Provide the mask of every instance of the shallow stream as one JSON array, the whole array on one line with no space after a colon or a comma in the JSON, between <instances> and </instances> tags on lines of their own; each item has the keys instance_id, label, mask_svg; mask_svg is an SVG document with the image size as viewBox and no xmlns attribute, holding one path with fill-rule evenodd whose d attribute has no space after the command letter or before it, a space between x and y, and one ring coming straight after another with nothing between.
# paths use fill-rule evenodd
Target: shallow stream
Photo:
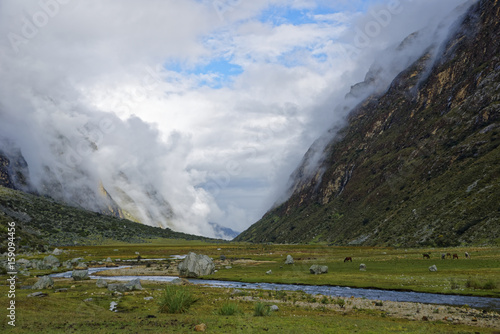
<instances>
[{"instance_id":1,"label":"shallow stream","mask_svg":"<svg viewBox=\"0 0 500 334\"><path fill-rule=\"evenodd\" d=\"M356 288L333 286L323 286L307 285L264 283L249 283L229 281L212 280L188 279L192 283L224 288L247 289L277 290L298 291L302 291L313 295L317 294L340 297L351 297L351 296L373 300L405 302L414 302L430 304L438 304L458 306L466 305L476 308L496 310L500 312L500 298L476 297L472 296L450 295L400 291ZM100 271L125 268L130 266L123 266L115 268L89 268L89 276L93 279L102 279L120 281L127 281L135 279L169 282L177 278L174 276L100 276L92 275ZM71 278L72 271L61 273L53 274L52 277Z\"/></svg>"}]
</instances>

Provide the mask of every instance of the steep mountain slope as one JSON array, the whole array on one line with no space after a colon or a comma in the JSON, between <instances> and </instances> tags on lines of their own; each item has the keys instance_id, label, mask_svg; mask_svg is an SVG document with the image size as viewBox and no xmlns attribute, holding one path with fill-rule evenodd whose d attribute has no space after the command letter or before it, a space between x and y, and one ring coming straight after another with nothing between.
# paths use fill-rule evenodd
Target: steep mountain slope
<instances>
[{"instance_id":1,"label":"steep mountain slope","mask_svg":"<svg viewBox=\"0 0 500 334\"><path fill-rule=\"evenodd\" d=\"M347 126L336 135L324 149L321 159L311 174L314 145L306 154L302 164L292 176L291 196L286 202L271 210L259 221L234 239L240 241L267 242L300 242L323 241L336 244L389 245L399 246L477 244L500 242L500 50L500 5L498 0L486 0L475 3L461 19L447 43L437 50L437 61L433 61L429 50L422 50L422 57L397 76L384 94L369 97L351 112Z\"/></svg>"}]
</instances>

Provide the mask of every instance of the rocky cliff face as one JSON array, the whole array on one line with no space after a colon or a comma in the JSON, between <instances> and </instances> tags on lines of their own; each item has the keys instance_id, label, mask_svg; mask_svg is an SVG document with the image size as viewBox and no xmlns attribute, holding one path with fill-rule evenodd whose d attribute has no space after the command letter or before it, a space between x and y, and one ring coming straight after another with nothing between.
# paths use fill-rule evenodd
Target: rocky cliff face
<instances>
[{"instance_id":1,"label":"rocky cliff face","mask_svg":"<svg viewBox=\"0 0 500 334\"><path fill-rule=\"evenodd\" d=\"M500 241L500 137L500 41L500 5L498 0L476 2L460 20L446 44L433 49L422 50L422 56L394 79L387 92L368 97L350 113L347 126L336 135L323 150L321 161L311 170L311 160L314 155L314 146L306 155L302 164L292 176L291 196L287 201L270 211L260 220L236 239L257 242L299 242L322 241L338 244L391 245L411 246L424 245L447 246L461 244L494 243ZM432 52L437 52L437 57L431 57Z\"/></svg>"}]
</instances>

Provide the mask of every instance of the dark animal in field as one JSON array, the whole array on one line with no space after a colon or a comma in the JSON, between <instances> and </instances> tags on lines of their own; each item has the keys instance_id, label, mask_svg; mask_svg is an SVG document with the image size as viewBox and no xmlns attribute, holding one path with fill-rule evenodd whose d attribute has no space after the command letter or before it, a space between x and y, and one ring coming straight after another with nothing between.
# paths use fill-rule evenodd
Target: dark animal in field
<instances>
[{"instance_id":1,"label":"dark animal in field","mask_svg":"<svg viewBox=\"0 0 500 334\"><path fill-rule=\"evenodd\" d=\"M465 252L465 257L466 259L470 259L470 254L467 252Z\"/></svg>"},{"instance_id":2,"label":"dark animal in field","mask_svg":"<svg viewBox=\"0 0 500 334\"><path fill-rule=\"evenodd\" d=\"M346 257L344 260L344 262L348 262L348 261L352 262L352 257Z\"/></svg>"},{"instance_id":3,"label":"dark animal in field","mask_svg":"<svg viewBox=\"0 0 500 334\"><path fill-rule=\"evenodd\" d=\"M458 255L457 254L453 254L453 259L458 259Z\"/></svg>"},{"instance_id":4,"label":"dark animal in field","mask_svg":"<svg viewBox=\"0 0 500 334\"><path fill-rule=\"evenodd\" d=\"M426 259L430 259L430 254L426 253L423 253L423 258Z\"/></svg>"},{"instance_id":5,"label":"dark animal in field","mask_svg":"<svg viewBox=\"0 0 500 334\"><path fill-rule=\"evenodd\" d=\"M447 253L446 256L447 258L451 258L451 253Z\"/></svg>"},{"instance_id":6,"label":"dark animal in field","mask_svg":"<svg viewBox=\"0 0 500 334\"><path fill-rule=\"evenodd\" d=\"M445 259L446 255L445 253L441 253L441 259Z\"/></svg>"}]
</instances>

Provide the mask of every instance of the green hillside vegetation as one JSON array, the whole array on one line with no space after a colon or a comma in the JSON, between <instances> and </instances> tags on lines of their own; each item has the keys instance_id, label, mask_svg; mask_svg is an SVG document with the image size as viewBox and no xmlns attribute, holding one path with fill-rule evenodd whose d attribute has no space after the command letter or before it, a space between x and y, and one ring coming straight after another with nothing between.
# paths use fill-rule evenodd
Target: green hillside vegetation
<instances>
[{"instance_id":1,"label":"green hillside vegetation","mask_svg":"<svg viewBox=\"0 0 500 334\"><path fill-rule=\"evenodd\" d=\"M26 249L35 249L42 250L47 247L71 245L95 245L117 241L131 243L145 242L155 238L162 238L196 240L211 240L208 238L181 233L166 229L144 225L124 219L112 217L57 203L48 198L36 196L0 186L0 230L1 238L0 253L5 252L7 223L13 220L16 224L16 236L19 247Z\"/></svg>"}]
</instances>

